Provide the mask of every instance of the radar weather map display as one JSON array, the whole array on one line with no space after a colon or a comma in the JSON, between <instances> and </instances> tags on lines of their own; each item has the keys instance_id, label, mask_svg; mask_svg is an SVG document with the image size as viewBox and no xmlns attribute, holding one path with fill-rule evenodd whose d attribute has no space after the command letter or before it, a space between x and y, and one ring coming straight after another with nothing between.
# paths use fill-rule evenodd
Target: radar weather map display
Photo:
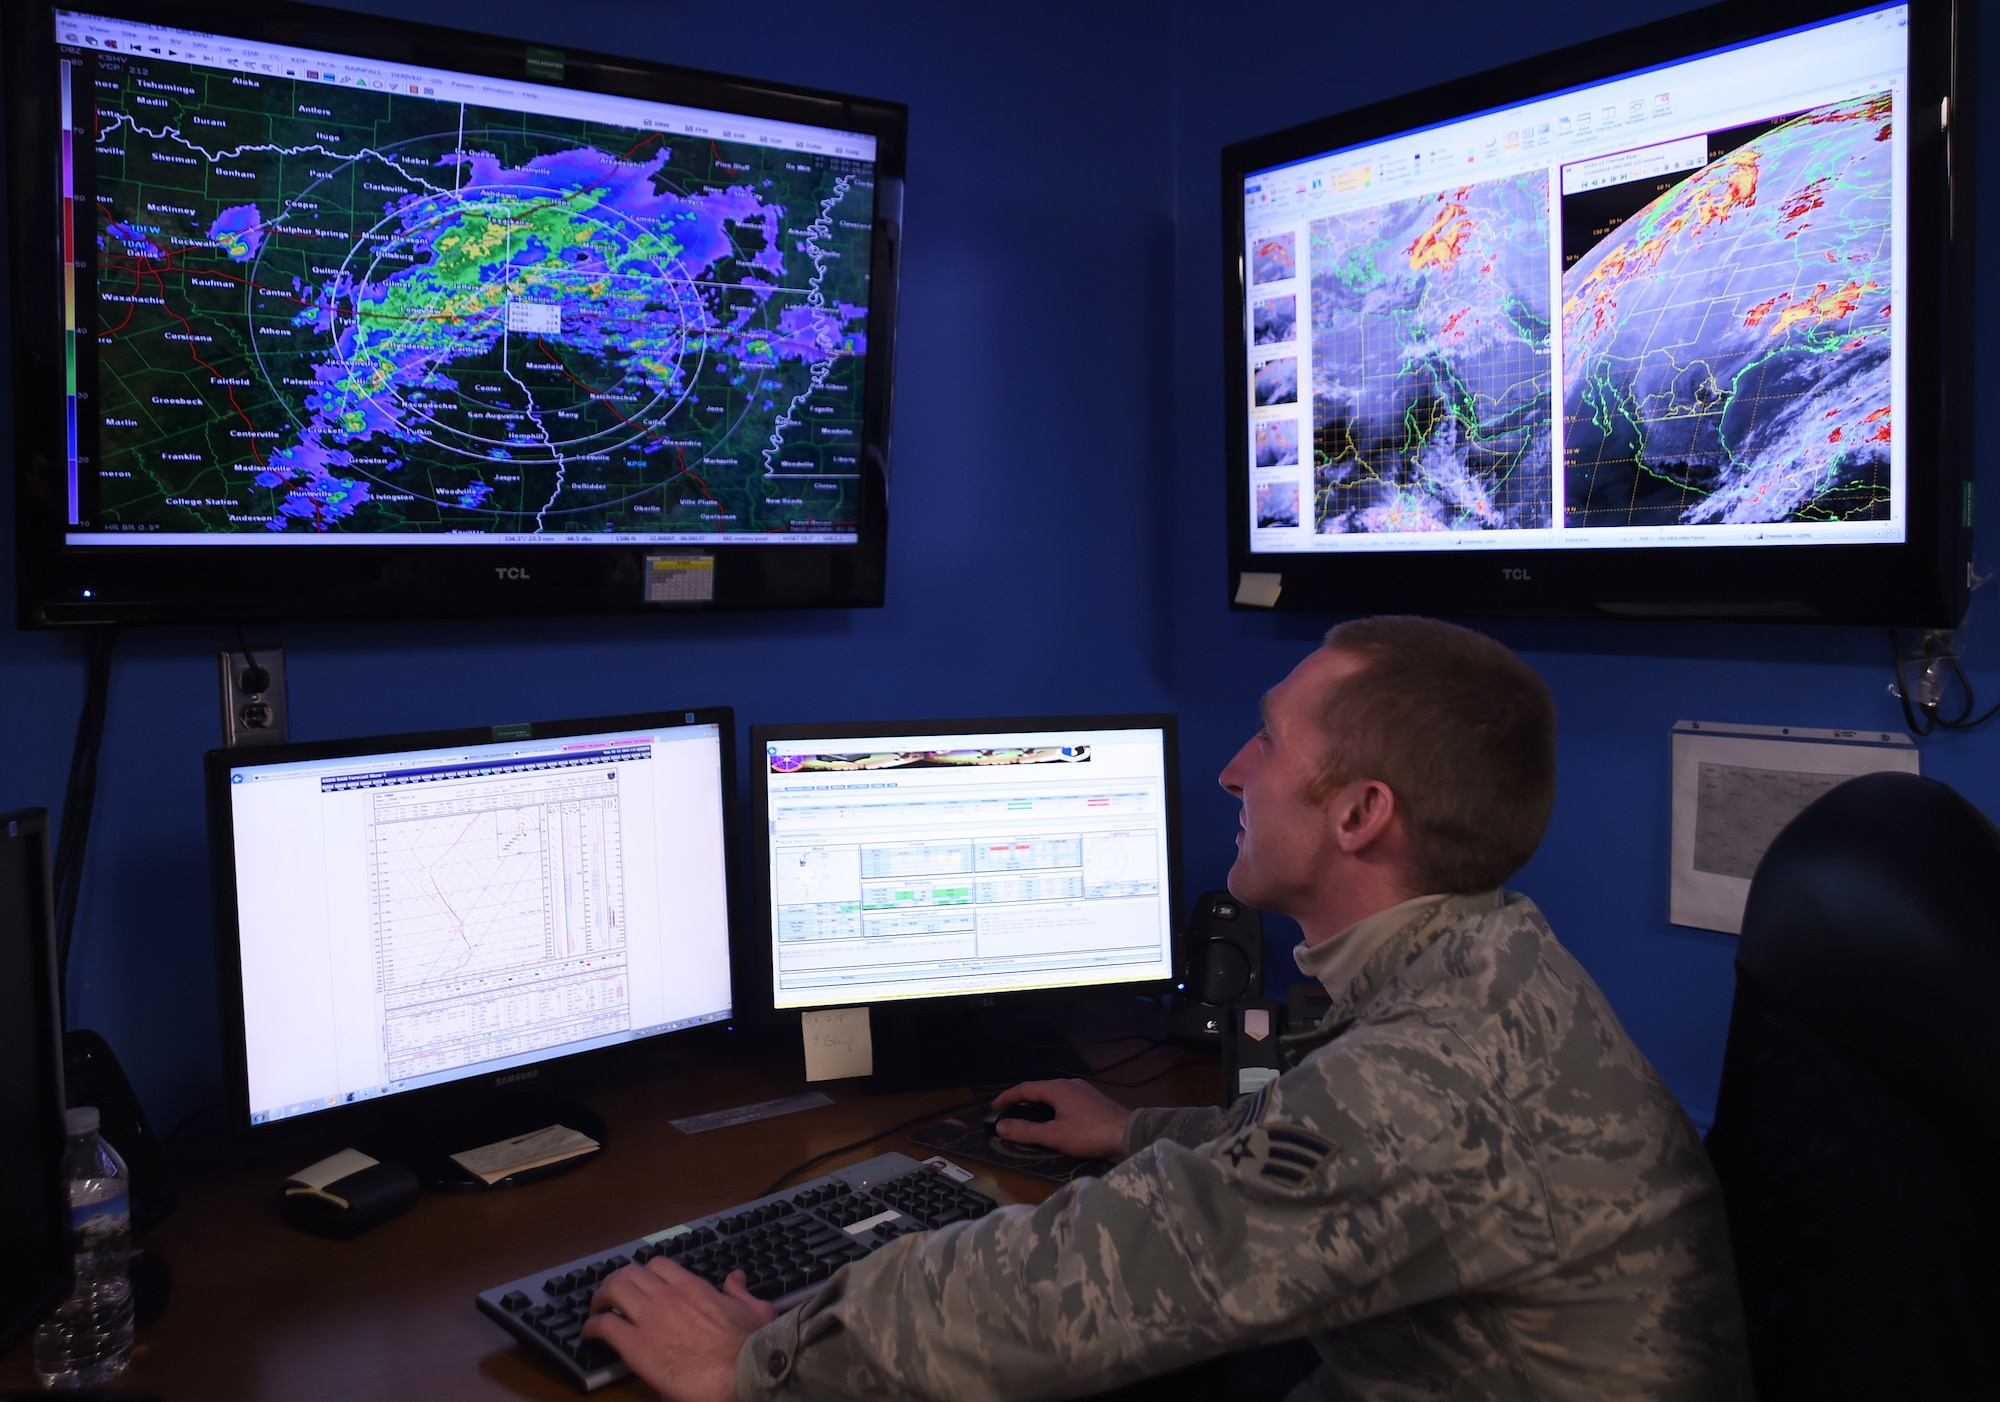
<instances>
[{"instance_id":1,"label":"radar weather map display","mask_svg":"<svg viewBox=\"0 0 2000 1402\"><path fill-rule=\"evenodd\" d=\"M1253 174L1245 179L1245 393L1253 551L1343 551L1895 542L1905 539L1905 466L1895 427L1905 396L1901 289L1906 278L1908 14L1896 4ZM1284 364L1299 386L1290 399L1270 393L1271 367ZM1311 446L1293 456L1270 451L1274 441Z\"/></svg>"},{"instance_id":2,"label":"radar weather map display","mask_svg":"<svg viewBox=\"0 0 2000 1402\"><path fill-rule=\"evenodd\" d=\"M852 543L856 538L876 146L869 136L59 12L66 236L72 241L70 543L167 545L561 542Z\"/></svg>"}]
</instances>

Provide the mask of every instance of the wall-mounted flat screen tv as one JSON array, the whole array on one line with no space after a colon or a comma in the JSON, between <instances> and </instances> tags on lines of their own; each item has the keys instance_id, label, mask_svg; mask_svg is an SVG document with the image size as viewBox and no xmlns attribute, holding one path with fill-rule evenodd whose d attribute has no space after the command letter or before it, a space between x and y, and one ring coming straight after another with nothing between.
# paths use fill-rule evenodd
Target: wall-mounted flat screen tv
<instances>
[{"instance_id":1,"label":"wall-mounted flat screen tv","mask_svg":"<svg viewBox=\"0 0 2000 1402\"><path fill-rule=\"evenodd\" d=\"M1877 5L1724 4L1229 147L1223 152L1231 601L1279 609L1815 619L1849 623L1954 624L1964 609L1969 573L1973 7L1944 0Z\"/></svg>"},{"instance_id":2,"label":"wall-mounted flat screen tv","mask_svg":"<svg viewBox=\"0 0 2000 1402\"><path fill-rule=\"evenodd\" d=\"M22 2L5 7L20 606L28 627L105 621L587 612L882 603L891 386L906 109L890 103L269 0Z\"/></svg>"}]
</instances>

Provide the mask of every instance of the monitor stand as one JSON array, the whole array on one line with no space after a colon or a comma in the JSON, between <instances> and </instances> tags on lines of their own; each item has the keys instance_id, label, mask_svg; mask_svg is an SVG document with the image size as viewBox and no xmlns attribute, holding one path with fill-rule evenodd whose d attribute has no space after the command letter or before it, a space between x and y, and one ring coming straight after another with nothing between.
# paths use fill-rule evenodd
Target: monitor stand
<instances>
[{"instance_id":1,"label":"monitor stand","mask_svg":"<svg viewBox=\"0 0 2000 1402\"><path fill-rule=\"evenodd\" d=\"M894 1093L952 1087L1005 1088L1020 1082L1083 1075L1089 1068L1074 1048L1066 1044L1044 1010L969 1010L964 1007L915 1011L877 1004L870 1012L874 1070L868 1086L873 1093Z\"/></svg>"},{"instance_id":2,"label":"monitor stand","mask_svg":"<svg viewBox=\"0 0 2000 1402\"><path fill-rule=\"evenodd\" d=\"M608 1139L604 1118L582 1103L536 1090L496 1092L400 1119L362 1141L361 1147L375 1157L409 1166L427 1192L476 1192L522 1186L566 1173L595 1161ZM451 1155L553 1126L570 1127L598 1143L599 1150L516 1173L491 1185L453 1161Z\"/></svg>"}]
</instances>

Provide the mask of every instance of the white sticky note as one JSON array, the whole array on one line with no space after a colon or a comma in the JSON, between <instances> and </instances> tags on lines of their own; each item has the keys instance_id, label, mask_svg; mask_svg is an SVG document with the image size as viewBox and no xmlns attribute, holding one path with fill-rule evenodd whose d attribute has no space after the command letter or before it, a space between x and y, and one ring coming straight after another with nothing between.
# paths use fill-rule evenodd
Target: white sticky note
<instances>
[{"instance_id":1,"label":"white sticky note","mask_svg":"<svg viewBox=\"0 0 2000 1402\"><path fill-rule=\"evenodd\" d=\"M1270 608L1274 606L1282 590L1282 575L1278 573L1246 571L1240 574L1235 599L1236 604L1253 607Z\"/></svg>"},{"instance_id":2,"label":"white sticky note","mask_svg":"<svg viewBox=\"0 0 2000 1402\"><path fill-rule=\"evenodd\" d=\"M806 1012L801 1016L807 1081L815 1081L872 1075L872 1046L868 1006Z\"/></svg>"}]
</instances>

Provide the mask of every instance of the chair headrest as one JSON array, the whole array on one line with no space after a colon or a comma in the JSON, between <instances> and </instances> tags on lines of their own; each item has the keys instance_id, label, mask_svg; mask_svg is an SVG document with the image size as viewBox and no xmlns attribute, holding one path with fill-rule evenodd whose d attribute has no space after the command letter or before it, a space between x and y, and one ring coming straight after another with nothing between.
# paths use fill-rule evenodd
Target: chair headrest
<instances>
[{"instance_id":1,"label":"chair headrest","mask_svg":"<svg viewBox=\"0 0 2000 1402\"><path fill-rule=\"evenodd\" d=\"M2000 831L1954 790L1936 781L1896 772L1855 777L1816 800L1778 835L1755 871L1735 967L1786 1014L1843 1051L1889 1086L1959 1131L2000 1144L2000 1039L1994 1035L2000 998Z\"/></svg>"}]
</instances>

